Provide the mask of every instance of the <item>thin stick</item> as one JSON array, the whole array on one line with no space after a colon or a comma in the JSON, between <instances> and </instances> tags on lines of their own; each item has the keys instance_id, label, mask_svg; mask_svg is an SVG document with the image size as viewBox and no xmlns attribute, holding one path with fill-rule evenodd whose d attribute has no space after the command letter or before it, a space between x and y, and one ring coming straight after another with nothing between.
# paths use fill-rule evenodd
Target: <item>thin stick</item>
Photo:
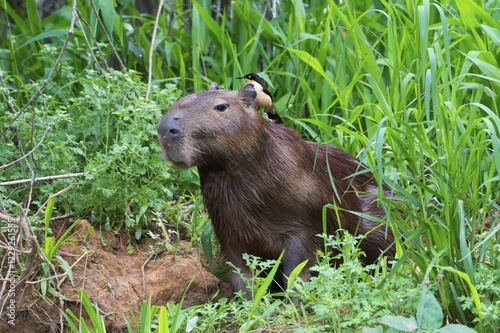
<instances>
[{"instance_id":1,"label":"thin stick","mask_svg":"<svg viewBox=\"0 0 500 333\"><path fill-rule=\"evenodd\" d=\"M126 67L123 63L116 49L115 48L113 43L101 19L98 11L94 3L94 1L90 1L91 4L96 17L105 35L107 40L113 51L120 65L122 71L126 73L127 68ZM93 35L94 39L96 38Z\"/></svg>"},{"instance_id":2,"label":"thin stick","mask_svg":"<svg viewBox=\"0 0 500 333\"><path fill-rule=\"evenodd\" d=\"M143 290L142 299L145 300L146 294L146 290L145 273L145 267L149 262L151 259L155 254L151 254L146 260L142 266L141 267L142 276Z\"/></svg>"},{"instance_id":3,"label":"thin stick","mask_svg":"<svg viewBox=\"0 0 500 333\"><path fill-rule=\"evenodd\" d=\"M80 12L77 9L77 15L81 29L82 37L83 35L86 44L91 55L94 60L94 64L101 72L105 72L104 71L100 65L92 48L85 32L85 29L83 29L82 22L84 23L87 28L91 31L89 25L82 16ZM95 37L91 34L92 38L96 41L96 45L99 52L100 53L108 72L109 72L109 68L106 62L101 50Z\"/></svg>"},{"instance_id":4,"label":"thin stick","mask_svg":"<svg viewBox=\"0 0 500 333\"><path fill-rule=\"evenodd\" d=\"M149 55L148 76L148 83L147 88L146 99L148 101L151 88L152 74L152 67L153 65L152 60L153 56L155 39L156 39L157 30L159 22L159 17L161 13L163 5L163 1L160 1L159 4L152 35L152 37L150 45Z\"/></svg>"},{"instance_id":5,"label":"thin stick","mask_svg":"<svg viewBox=\"0 0 500 333\"><path fill-rule=\"evenodd\" d=\"M51 276L49 277L34 281L26 281L26 284L37 284L46 281L63 277L66 277L68 274L78 263L82 259L90 254L93 254L94 250L90 251L85 251L65 272Z\"/></svg>"},{"instance_id":6,"label":"thin stick","mask_svg":"<svg viewBox=\"0 0 500 333\"><path fill-rule=\"evenodd\" d=\"M13 217L7 214L5 214L0 212L0 220L6 221L6 222L19 224L20 219Z\"/></svg>"},{"instance_id":7,"label":"thin stick","mask_svg":"<svg viewBox=\"0 0 500 333\"><path fill-rule=\"evenodd\" d=\"M59 175L48 176L44 177L17 180L12 181L2 182L1 181L0 186L4 186L15 185L19 184L35 182L42 181L68 178L85 176L88 173L84 172L79 172L81 173L75 173Z\"/></svg>"}]
</instances>

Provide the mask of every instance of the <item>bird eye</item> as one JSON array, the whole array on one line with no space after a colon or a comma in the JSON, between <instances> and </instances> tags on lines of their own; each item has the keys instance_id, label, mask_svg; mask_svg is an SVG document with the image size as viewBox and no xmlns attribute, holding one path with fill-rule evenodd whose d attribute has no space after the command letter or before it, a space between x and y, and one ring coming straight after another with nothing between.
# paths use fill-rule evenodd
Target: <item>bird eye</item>
<instances>
[{"instance_id":1,"label":"bird eye","mask_svg":"<svg viewBox=\"0 0 500 333\"><path fill-rule=\"evenodd\" d=\"M221 104L217 105L213 108L217 111L222 112L226 111L229 107L229 104Z\"/></svg>"}]
</instances>

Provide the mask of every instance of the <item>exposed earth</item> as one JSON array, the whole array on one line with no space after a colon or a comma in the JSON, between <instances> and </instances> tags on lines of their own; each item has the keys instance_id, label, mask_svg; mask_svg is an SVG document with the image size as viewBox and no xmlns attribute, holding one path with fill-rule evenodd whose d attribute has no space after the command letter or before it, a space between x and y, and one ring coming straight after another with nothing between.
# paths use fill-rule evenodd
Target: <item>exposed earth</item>
<instances>
[{"instance_id":1,"label":"exposed earth","mask_svg":"<svg viewBox=\"0 0 500 333\"><path fill-rule=\"evenodd\" d=\"M101 314L107 314L105 323L109 332L127 332L125 317L132 324L131 310L138 319L142 302L151 296L153 305L164 305L170 301L179 302L184 295L183 307L210 302L218 290L218 297L231 297L229 284L222 282L209 272L208 265L201 249L194 248L190 242L182 242L176 245L177 250L175 254L165 251L158 254L149 254L154 241L150 239L134 245L135 254L128 254L126 236L116 235L112 232L93 232L88 221L82 220L75 228L79 230L73 242L67 242L58 252L72 267L73 282L62 269L58 282L61 297L49 297L60 304L52 304L40 294L33 284L27 284L21 294L16 296L16 315L14 327L8 325L3 313L0 322L0 332L61 332L61 321L64 325L64 331L69 331L68 325L61 317L60 309L71 309L76 315L80 313L80 299L76 291L84 288L93 304L98 306Z\"/></svg>"}]
</instances>

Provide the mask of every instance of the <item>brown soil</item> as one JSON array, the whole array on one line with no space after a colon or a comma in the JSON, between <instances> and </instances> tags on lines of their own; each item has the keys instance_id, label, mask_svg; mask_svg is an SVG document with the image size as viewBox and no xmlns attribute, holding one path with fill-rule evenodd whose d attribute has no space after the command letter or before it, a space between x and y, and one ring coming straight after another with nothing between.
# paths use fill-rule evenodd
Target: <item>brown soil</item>
<instances>
[{"instance_id":1,"label":"brown soil","mask_svg":"<svg viewBox=\"0 0 500 333\"><path fill-rule=\"evenodd\" d=\"M73 282L66 274L58 278L61 298L50 297L60 304L52 304L41 296L33 284L29 284L20 295L16 295L16 315L14 327L8 325L4 313L0 320L0 332L61 332L61 322L64 322L64 331L69 332L68 324L61 319L60 308L65 310L69 308L76 314L80 313L80 303L77 291L84 288L93 304L98 306L101 314L108 314L105 321L108 332L126 332L125 318L132 324L131 310L139 320L141 303L152 295L152 304L163 305L170 301L179 302L184 295L183 307L210 302L214 294L219 290L219 297L230 297L231 293L228 284L222 283L207 270L206 260L196 253L203 253L192 247L191 243L182 242L176 246L177 253L162 253L155 255L147 255L154 243L151 239L135 245L135 254L127 253L127 239L111 232L93 232L85 239L89 232L90 224L83 219L76 228L79 229L75 241L64 245L58 252L70 265L75 265L72 269Z\"/></svg>"}]
</instances>

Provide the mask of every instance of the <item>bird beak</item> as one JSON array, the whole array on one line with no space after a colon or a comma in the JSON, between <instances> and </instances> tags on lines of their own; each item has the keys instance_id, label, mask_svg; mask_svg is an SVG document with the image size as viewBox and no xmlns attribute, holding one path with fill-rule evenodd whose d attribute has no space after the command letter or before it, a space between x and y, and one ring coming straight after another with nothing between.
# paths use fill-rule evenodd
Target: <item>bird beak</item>
<instances>
[{"instance_id":1,"label":"bird beak","mask_svg":"<svg viewBox=\"0 0 500 333\"><path fill-rule=\"evenodd\" d=\"M235 77L238 79L245 79L245 76L238 76L240 77Z\"/></svg>"}]
</instances>

